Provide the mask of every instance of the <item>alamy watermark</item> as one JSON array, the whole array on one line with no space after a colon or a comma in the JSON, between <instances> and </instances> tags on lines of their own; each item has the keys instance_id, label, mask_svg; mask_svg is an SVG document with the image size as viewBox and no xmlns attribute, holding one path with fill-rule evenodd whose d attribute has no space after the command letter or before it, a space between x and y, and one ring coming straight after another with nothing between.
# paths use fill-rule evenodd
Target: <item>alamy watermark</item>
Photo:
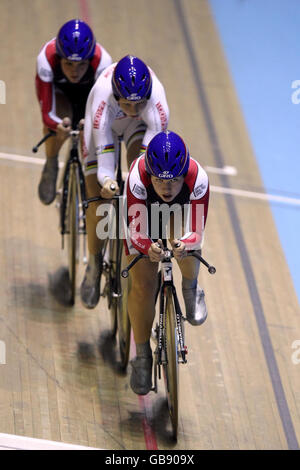
<instances>
[{"instance_id":1,"label":"alamy watermark","mask_svg":"<svg viewBox=\"0 0 300 470\"><path fill-rule=\"evenodd\" d=\"M0 340L0 365L2 365L6 364L6 347L5 342Z\"/></svg>"},{"instance_id":2,"label":"alamy watermark","mask_svg":"<svg viewBox=\"0 0 300 470\"><path fill-rule=\"evenodd\" d=\"M293 104L300 104L300 80L294 80L292 83L291 88L295 90L292 94L291 96L291 100Z\"/></svg>"},{"instance_id":3,"label":"alamy watermark","mask_svg":"<svg viewBox=\"0 0 300 470\"><path fill-rule=\"evenodd\" d=\"M6 85L4 81L0 80L0 104L6 104Z\"/></svg>"},{"instance_id":4,"label":"alamy watermark","mask_svg":"<svg viewBox=\"0 0 300 470\"><path fill-rule=\"evenodd\" d=\"M292 344L292 349L295 349L291 357L292 361L293 364L296 365L300 364L300 340L294 340Z\"/></svg>"},{"instance_id":5,"label":"alamy watermark","mask_svg":"<svg viewBox=\"0 0 300 470\"><path fill-rule=\"evenodd\" d=\"M97 208L96 215L101 218L97 225L96 229L97 237L102 240L109 238L113 239L117 238L122 239L127 238L129 232L131 235L139 233L140 238L149 238L153 239L164 238L170 238L170 232L171 230L169 221L172 219L173 237L178 239L187 233L194 231L192 227L197 228L197 231L201 231L204 227L204 204L197 204L194 208L189 204L150 204L147 206L144 204L132 204L127 209L126 197L118 199L119 203L119 233L116 232L116 218L117 212L115 206L110 203L100 204Z\"/></svg>"}]
</instances>

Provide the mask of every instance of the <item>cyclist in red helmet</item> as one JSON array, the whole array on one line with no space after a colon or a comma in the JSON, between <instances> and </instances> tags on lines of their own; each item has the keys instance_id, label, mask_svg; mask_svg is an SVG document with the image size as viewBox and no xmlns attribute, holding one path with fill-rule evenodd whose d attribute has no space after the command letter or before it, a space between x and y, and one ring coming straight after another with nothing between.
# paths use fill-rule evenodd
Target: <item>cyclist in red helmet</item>
<instances>
[{"instance_id":1,"label":"cyclist in red helmet","mask_svg":"<svg viewBox=\"0 0 300 470\"><path fill-rule=\"evenodd\" d=\"M91 29L85 22L78 19L67 21L60 29L57 36L43 46L37 58L36 82L36 90L42 113L43 131L45 135L51 130L55 131L56 135L49 138L46 142L46 159L38 189L39 197L42 203L48 205L54 200L56 193L56 182L58 170L58 154L72 127L76 127L79 122L84 118L85 108L88 95L91 89L102 70L112 63L112 59L106 50L97 42Z\"/></svg>"}]
</instances>

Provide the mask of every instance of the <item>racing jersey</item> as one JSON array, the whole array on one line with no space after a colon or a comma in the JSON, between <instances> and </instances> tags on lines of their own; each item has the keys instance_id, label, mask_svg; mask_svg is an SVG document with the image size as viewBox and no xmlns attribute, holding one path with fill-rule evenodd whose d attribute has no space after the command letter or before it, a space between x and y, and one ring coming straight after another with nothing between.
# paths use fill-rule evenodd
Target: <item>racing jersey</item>
<instances>
[{"instance_id":1,"label":"racing jersey","mask_svg":"<svg viewBox=\"0 0 300 470\"><path fill-rule=\"evenodd\" d=\"M151 236L154 228L157 233L149 214L155 214L152 210L154 205L158 205L161 208L163 204L171 209L178 210L178 208L188 208L188 212L184 229L185 233L179 238L185 243L188 250L196 249L200 248L203 240L204 230L207 217L209 200L209 184L208 177L205 171L197 161L191 158L188 171L184 178L183 185L179 194L170 202L166 203L156 193L151 182L151 176L146 172L145 165L145 156L143 155L134 161L126 180L125 189L127 212L127 224L126 231L127 247L125 243L126 253L132 253L132 248L147 255L149 249L155 238ZM161 238L161 236L156 236L156 239Z\"/></svg>"},{"instance_id":2,"label":"racing jersey","mask_svg":"<svg viewBox=\"0 0 300 470\"><path fill-rule=\"evenodd\" d=\"M144 123L146 130L143 135L142 147L141 151L144 151L149 142L157 133L167 129L169 117L169 110L163 86L153 71L149 68L152 78L152 91L145 107L138 117L129 117L123 112L113 94L112 85L112 75L117 62L107 67L99 77L91 91L87 102L85 118L84 139L85 145L84 154L85 158L86 174L97 171L98 180L102 186L106 177L115 179L115 166L116 158L114 132L118 135L122 135L122 123L124 128L131 122Z\"/></svg>"},{"instance_id":3,"label":"racing jersey","mask_svg":"<svg viewBox=\"0 0 300 470\"><path fill-rule=\"evenodd\" d=\"M62 71L60 63L61 59L56 53L56 38L53 38L43 46L37 58L37 64L35 84L36 84L36 91L40 105L42 114L42 118L45 126L52 130L56 130L57 125L63 121L56 114L55 91L56 88L62 91L67 97L72 105L75 101L83 110L83 118L84 116L84 111L88 95L91 89L99 75L108 65L112 63L112 59L108 53L100 44L96 43L94 56L91 60L87 71L79 83L71 83L65 76Z\"/></svg>"}]
</instances>

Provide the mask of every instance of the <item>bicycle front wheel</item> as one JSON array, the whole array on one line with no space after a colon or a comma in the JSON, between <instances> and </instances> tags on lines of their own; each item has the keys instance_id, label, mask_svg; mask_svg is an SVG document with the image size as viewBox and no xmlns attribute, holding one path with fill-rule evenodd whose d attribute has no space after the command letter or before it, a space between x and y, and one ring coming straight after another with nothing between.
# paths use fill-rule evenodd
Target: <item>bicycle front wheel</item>
<instances>
[{"instance_id":1,"label":"bicycle front wheel","mask_svg":"<svg viewBox=\"0 0 300 470\"><path fill-rule=\"evenodd\" d=\"M177 441L178 421L178 372L179 374L178 365L178 340L176 316L173 299L172 291L169 287L166 293L165 316L165 329L164 346L166 354L166 357L163 363L166 394L167 394L168 406L172 427L173 438Z\"/></svg>"},{"instance_id":2,"label":"bicycle front wheel","mask_svg":"<svg viewBox=\"0 0 300 470\"><path fill-rule=\"evenodd\" d=\"M127 309L127 302L128 286L129 280L121 278L121 271L123 252L123 244L122 240L111 240L111 254L112 294L112 300L110 309L112 333L117 335L120 357L120 365L123 370L125 370L128 364L130 349L130 339L131 327Z\"/></svg>"},{"instance_id":3,"label":"bicycle front wheel","mask_svg":"<svg viewBox=\"0 0 300 470\"><path fill-rule=\"evenodd\" d=\"M78 202L77 180L76 175L76 169L71 165L70 172L68 190L68 197L66 217L67 217L67 240L68 262L69 277L70 281L71 295L71 302L73 305L75 301L76 285L76 271L78 260L78 233L79 225Z\"/></svg>"},{"instance_id":4,"label":"bicycle front wheel","mask_svg":"<svg viewBox=\"0 0 300 470\"><path fill-rule=\"evenodd\" d=\"M117 322L118 336L121 368L124 370L126 369L128 364L130 352L130 346L131 326L127 308L128 294L130 283L130 277L125 279L121 278L121 289L122 295L119 300L117 311ZM120 269L119 272L120 275Z\"/></svg>"}]
</instances>

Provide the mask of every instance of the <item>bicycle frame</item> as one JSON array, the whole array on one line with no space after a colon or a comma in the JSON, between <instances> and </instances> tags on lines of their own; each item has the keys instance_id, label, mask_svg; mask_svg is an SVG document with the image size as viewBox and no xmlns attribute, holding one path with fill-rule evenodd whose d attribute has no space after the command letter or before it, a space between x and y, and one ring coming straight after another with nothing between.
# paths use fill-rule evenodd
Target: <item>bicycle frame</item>
<instances>
[{"instance_id":1,"label":"bicycle frame","mask_svg":"<svg viewBox=\"0 0 300 470\"><path fill-rule=\"evenodd\" d=\"M154 384L152 391L157 393L158 389L157 377L161 378L161 367L163 367L165 382L165 386L168 403L169 414L171 419L173 437L177 440L178 418L178 363L187 363L186 357L187 349L184 343L184 332L182 326L182 322L185 318L182 313L173 281L173 268L171 259L174 257L173 252L166 247L166 241L164 241L164 258L160 261L161 270L159 271L160 277L160 281L159 292L160 296L159 311L159 321L154 331L154 339L156 342L156 347L154 353ZM122 277L129 277L129 270L142 258L149 258L140 252L122 272ZM215 268L207 263L197 251L190 251L187 256L194 256L206 265L211 274L215 273ZM156 295L156 303L158 296ZM179 360L179 353L181 357Z\"/></svg>"},{"instance_id":2,"label":"bicycle frame","mask_svg":"<svg viewBox=\"0 0 300 470\"><path fill-rule=\"evenodd\" d=\"M176 289L173 282L173 268L171 258L173 256L171 250L165 250L165 258L161 262L161 270L162 274L161 278L160 295L160 299L158 339L158 346L157 357L158 365L162 365L163 336L165 328L164 323L164 319L165 311L164 313L165 291L166 287L170 287L173 296L176 318L177 329L179 342L179 346L182 360L182 364L187 362L186 358L187 350L186 346L184 344L184 334L182 328L182 319L186 319L185 318L182 313L178 299Z\"/></svg>"},{"instance_id":3,"label":"bicycle frame","mask_svg":"<svg viewBox=\"0 0 300 470\"><path fill-rule=\"evenodd\" d=\"M85 180L81 162L79 156L78 148L80 133L80 131L73 129L68 136L71 138L71 144L69 153L65 160L63 172L63 177L60 186L63 188L57 192L57 197L62 197L56 204L60 211L60 224L62 239L62 248L64 248L64 235L67 234L65 221L66 217L66 211L68 202L69 184L70 175L73 167L74 168L76 179L76 192L79 196L78 208L82 213L79 217L79 222L81 221L82 225L78 227L78 232L83 234L86 238L86 219L85 212L86 206L84 202L86 201ZM32 149L32 153L37 153L39 147L49 138L56 135L56 131L50 130ZM85 256L86 249L85 238L84 241L84 255L83 257L85 263L86 261L86 254Z\"/></svg>"},{"instance_id":4,"label":"bicycle frame","mask_svg":"<svg viewBox=\"0 0 300 470\"><path fill-rule=\"evenodd\" d=\"M113 204L115 209L113 218L109 215L110 235L114 228L116 238L107 238L102 249L102 268L102 272L106 278L105 286L101 295L107 297L108 305L111 317L111 332L113 338L118 337L120 356L120 366L122 370L126 369L129 360L130 344L130 323L127 312L126 291L122 291L121 279L120 275L123 240L120 236L120 214L124 182L122 178L121 163L121 139L119 136L119 149L117 175L117 180L120 195L115 195L109 199L102 198L101 196L90 198L84 202L85 208L90 203L100 201ZM116 190L112 185L111 190Z\"/></svg>"},{"instance_id":5,"label":"bicycle frame","mask_svg":"<svg viewBox=\"0 0 300 470\"><path fill-rule=\"evenodd\" d=\"M60 224L62 239L62 248L64 248L64 236L66 232L65 218L68 199L69 181L71 169L73 166L75 170L77 184L78 186L77 190L80 197L80 200L77 207L83 212L79 219L83 223L79 228L79 233L86 235L86 225L85 206L82 202L86 200L85 181L78 150L79 134L79 130L73 130L70 132L71 146L69 156L66 158L63 172L62 189L62 194L60 208ZM84 250L84 259L85 257L85 248Z\"/></svg>"}]
</instances>

